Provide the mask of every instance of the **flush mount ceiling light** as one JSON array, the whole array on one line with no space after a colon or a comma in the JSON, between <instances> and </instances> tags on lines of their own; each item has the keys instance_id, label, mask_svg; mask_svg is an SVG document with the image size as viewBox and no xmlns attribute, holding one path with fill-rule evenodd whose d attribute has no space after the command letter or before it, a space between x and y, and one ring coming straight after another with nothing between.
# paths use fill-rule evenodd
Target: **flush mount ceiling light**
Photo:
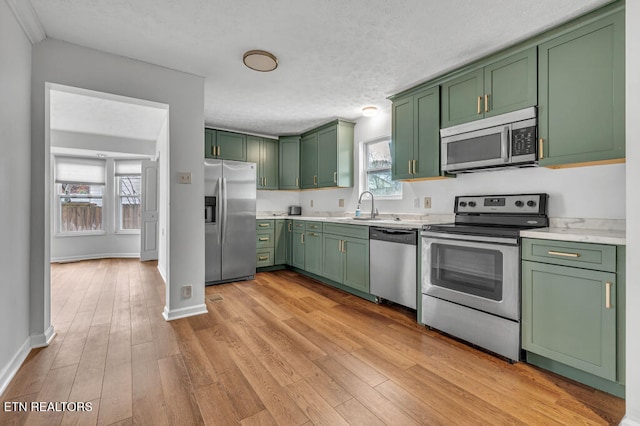
<instances>
[{"instance_id":1,"label":"flush mount ceiling light","mask_svg":"<svg viewBox=\"0 0 640 426\"><path fill-rule=\"evenodd\" d=\"M243 57L243 61L246 66L251 69L256 71L265 72L269 72L274 70L277 68L278 64L277 58L272 54L268 52L261 50L251 50L244 53Z\"/></svg>"},{"instance_id":2,"label":"flush mount ceiling light","mask_svg":"<svg viewBox=\"0 0 640 426\"><path fill-rule=\"evenodd\" d=\"M377 113L377 107L373 106L367 106L362 109L362 115L366 117L372 117L376 115Z\"/></svg>"}]
</instances>

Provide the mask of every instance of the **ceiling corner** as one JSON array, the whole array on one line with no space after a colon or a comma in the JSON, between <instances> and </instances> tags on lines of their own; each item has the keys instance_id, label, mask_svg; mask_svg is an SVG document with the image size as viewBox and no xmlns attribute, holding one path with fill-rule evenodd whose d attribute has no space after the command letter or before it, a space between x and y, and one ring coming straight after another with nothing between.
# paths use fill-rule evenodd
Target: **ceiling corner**
<instances>
[{"instance_id":1,"label":"ceiling corner","mask_svg":"<svg viewBox=\"0 0 640 426\"><path fill-rule=\"evenodd\" d=\"M36 44L46 38L46 34L38 16L30 1L31 0L5 0L7 4L12 11L16 19L32 44Z\"/></svg>"}]
</instances>

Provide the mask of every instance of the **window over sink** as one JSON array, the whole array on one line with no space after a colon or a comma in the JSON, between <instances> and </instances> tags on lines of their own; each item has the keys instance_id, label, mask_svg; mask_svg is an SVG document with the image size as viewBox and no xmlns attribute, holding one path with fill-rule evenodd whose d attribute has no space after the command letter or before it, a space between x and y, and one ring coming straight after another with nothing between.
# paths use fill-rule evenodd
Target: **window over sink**
<instances>
[{"instance_id":1,"label":"window over sink","mask_svg":"<svg viewBox=\"0 0 640 426\"><path fill-rule=\"evenodd\" d=\"M391 142L390 138L386 137L362 143L362 164L363 168L361 190L372 192L376 198L397 199L402 199L402 182L398 181L392 180L392 162L390 146Z\"/></svg>"}]
</instances>

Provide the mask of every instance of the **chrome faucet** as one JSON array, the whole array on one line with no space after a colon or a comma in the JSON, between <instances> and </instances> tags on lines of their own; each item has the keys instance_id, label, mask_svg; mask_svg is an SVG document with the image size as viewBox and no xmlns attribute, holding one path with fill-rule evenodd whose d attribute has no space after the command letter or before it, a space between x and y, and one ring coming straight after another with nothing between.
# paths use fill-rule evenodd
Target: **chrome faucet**
<instances>
[{"instance_id":1,"label":"chrome faucet","mask_svg":"<svg viewBox=\"0 0 640 426\"><path fill-rule=\"evenodd\" d=\"M364 195L368 193L371 197L371 208L370 219L374 219L378 214L378 210L375 207L374 195L369 191L365 191L361 193L359 197L358 204L359 205L362 203L362 199Z\"/></svg>"}]
</instances>

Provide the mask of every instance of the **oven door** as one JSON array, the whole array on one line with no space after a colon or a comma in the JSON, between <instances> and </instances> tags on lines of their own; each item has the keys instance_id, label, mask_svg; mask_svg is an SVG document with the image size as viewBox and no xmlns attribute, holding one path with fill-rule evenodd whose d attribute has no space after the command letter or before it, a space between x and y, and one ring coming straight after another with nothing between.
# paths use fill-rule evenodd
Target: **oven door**
<instances>
[{"instance_id":1,"label":"oven door","mask_svg":"<svg viewBox=\"0 0 640 426\"><path fill-rule=\"evenodd\" d=\"M454 235L449 238L435 238L431 236L422 236L422 293L502 317L520 321L520 268L519 247L515 245L501 244L464 240L456 240Z\"/></svg>"},{"instance_id":2,"label":"oven door","mask_svg":"<svg viewBox=\"0 0 640 426\"><path fill-rule=\"evenodd\" d=\"M470 169L489 167L507 164L509 161L509 143L510 125L502 125L445 137L441 137L441 159L442 171L453 173Z\"/></svg>"}]
</instances>

